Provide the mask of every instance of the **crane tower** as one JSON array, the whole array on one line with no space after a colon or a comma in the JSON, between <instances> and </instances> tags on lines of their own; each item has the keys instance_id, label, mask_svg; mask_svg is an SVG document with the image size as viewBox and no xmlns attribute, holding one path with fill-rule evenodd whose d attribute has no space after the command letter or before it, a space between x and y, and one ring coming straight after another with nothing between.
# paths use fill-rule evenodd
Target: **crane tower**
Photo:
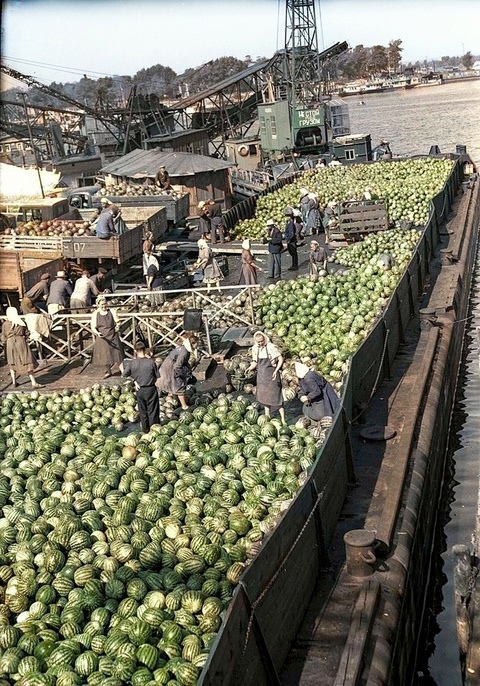
<instances>
[{"instance_id":1,"label":"crane tower","mask_svg":"<svg viewBox=\"0 0 480 686\"><path fill-rule=\"evenodd\" d=\"M278 76L270 86L268 100L258 106L262 150L271 158L287 157L293 153L299 155L324 153L334 136L349 133L348 113L346 106L332 104L327 96L323 71L327 63L347 50L347 42L338 43L319 53L315 0L286 0L285 29L285 48L280 53Z\"/></svg>"}]
</instances>

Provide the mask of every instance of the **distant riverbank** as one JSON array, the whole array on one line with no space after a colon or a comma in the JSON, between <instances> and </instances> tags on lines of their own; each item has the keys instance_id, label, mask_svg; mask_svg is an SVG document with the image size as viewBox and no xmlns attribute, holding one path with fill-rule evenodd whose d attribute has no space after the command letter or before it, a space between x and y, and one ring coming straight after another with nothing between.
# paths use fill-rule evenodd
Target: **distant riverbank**
<instances>
[{"instance_id":1,"label":"distant riverbank","mask_svg":"<svg viewBox=\"0 0 480 686\"><path fill-rule=\"evenodd\" d=\"M375 81L355 82L339 85L334 94L343 98L348 97L377 95L380 93L390 93L394 90L414 90L427 87L440 86L455 83L459 83L480 80L480 74L476 75L456 76L452 75L441 78L427 79L423 82L412 82L417 77L408 78L400 77L383 81L377 80Z\"/></svg>"}]
</instances>

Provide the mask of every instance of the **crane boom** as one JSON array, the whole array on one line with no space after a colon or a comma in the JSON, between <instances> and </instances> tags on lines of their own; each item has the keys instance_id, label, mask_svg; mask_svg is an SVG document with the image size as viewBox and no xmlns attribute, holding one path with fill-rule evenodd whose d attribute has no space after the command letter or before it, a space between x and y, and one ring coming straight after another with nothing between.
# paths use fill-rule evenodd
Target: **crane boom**
<instances>
[{"instance_id":1,"label":"crane boom","mask_svg":"<svg viewBox=\"0 0 480 686\"><path fill-rule=\"evenodd\" d=\"M1 63L0 68L4 74L24 83L31 87L34 87L51 96L68 103L74 107L90 115L101 122L118 141L120 141L120 137L116 130L113 122L106 118L96 110L86 105L83 105L74 99L50 86L43 84L33 77L22 73L5 64Z\"/></svg>"}]
</instances>

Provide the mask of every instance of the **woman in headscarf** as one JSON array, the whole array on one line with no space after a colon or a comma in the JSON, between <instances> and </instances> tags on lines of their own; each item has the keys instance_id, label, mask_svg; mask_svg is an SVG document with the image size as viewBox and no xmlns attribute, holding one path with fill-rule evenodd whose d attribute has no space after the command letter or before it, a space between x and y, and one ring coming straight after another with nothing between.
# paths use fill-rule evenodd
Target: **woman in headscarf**
<instances>
[{"instance_id":1,"label":"woman in headscarf","mask_svg":"<svg viewBox=\"0 0 480 686\"><path fill-rule=\"evenodd\" d=\"M43 386L36 381L33 371L38 365L28 344L27 339L28 330L26 324L20 316L15 307L8 307L6 311L6 319L3 324L2 331L2 339L5 349L6 361L9 367L13 387L17 387L17 376L25 375L29 376L33 388L38 388Z\"/></svg>"},{"instance_id":2,"label":"woman in headscarf","mask_svg":"<svg viewBox=\"0 0 480 686\"><path fill-rule=\"evenodd\" d=\"M91 317L91 327L94 337L92 364L95 366L102 366L105 370L104 378L110 377L112 373L112 367L117 364L121 372L124 357L122 345L118 333L118 328L117 317L115 311L108 308L106 297L100 295L97 299L96 304L96 308Z\"/></svg>"},{"instance_id":3,"label":"woman in headscarf","mask_svg":"<svg viewBox=\"0 0 480 686\"><path fill-rule=\"evenodd\" d=\"M318 233L321 222L321 214L319 208L317 196L313 193L309 193L307 202L303 205L304 219L304 229L305 235L310 235Z\"/></svg>"},{"instance_id":4,"label":"woman in headscarf","mask_svg":"<svg viewBox=\"0 0 480 686\"><path fill-rule=\"evenodd\" d=\"M303 404L303 412L305 416L315 421L319 421L326 416L333 417L339 404L339 399L330 383L328 383L322 375L311 369L306 365L296 361L295 366L295 372L298 378L298 393L300 400Z\"/></svg>"},{"instance_id":5,"label":"woman in headscarf","mask_svg":"<svg viewBox=\"0 0 480 686\"><path fill-rule=\"evenodd\" d=\"M255 264L255 259L251 251L250 239L245 239L242 243L242 253L241 255L242 269L239 281L239 284L252 285L258 285L258 272L262 269Z\"/></svg>"},{"instance_id":6,"label":"woman in headscarf","mask_svg":"<svg viewBox=\"0 0 480 686\"><path fill-rule=\"evenodd\" d=\"M282 423L286 424L283 404L282 383L280 371L283 361L283 357L278 349L263 332L257 331L254 335L254 344L251 350L252 358L252 363L246 372L256 371L256 399L265 409L265 414L269 417L271 412L278 410Z\"/></svg>"},{"instance_id":7,"label":"woman in headscarf","mask_svg":"<svg viewBox=\"0 0 480 686\"><path fill-rule=\"evenodd\" d=\"M188 409L188 404L186 398L186 388L189 383L194 383L195 381L189 362L190 357L197 347L198 339L194 334L188 333L184 339L182 345L172 350L167 356L163 362L160 369L160 377L156 383L160 391L169 394L178 396L182 409Z\"/></svg>"},{"instance_id":8,"label":"woman in headscarf","mask_svg":"<svg viewBox=\"0 0 480 686\"><path fill-rule=\"evenodd\" d=\"M318 276L320 270L325 270L327 261L327 253L325 249L316 241L310 241L310 276L314 277Z\"/></svg>"},{"instance_id":9,"label":"woman in headscarf","mask_svg":"<svg viewBox=\"0 0 480 686\"><path fill-rule=\"evenodd\" d=\"M202 235L211 234L211 222L210 217L208 211L208 204L204 201L200 201L197 206L198 224L198 228L202 234Z\"/></svg>"},{"instance_id":10,"label":"woman in headscarf","mask_svg":"<svg viewBox=\"0 0 480 686\"><path fill-rule=\"evenodd\" d=\"M197 242L199 250L199 255L195 267L203 270L203 281L207 286L207 292L210 292L212 284L215 284L218 290L220 290L220 281L223 280L224 276L212 251L205 239L201 238Z\"/></svg>"}]
</instances>

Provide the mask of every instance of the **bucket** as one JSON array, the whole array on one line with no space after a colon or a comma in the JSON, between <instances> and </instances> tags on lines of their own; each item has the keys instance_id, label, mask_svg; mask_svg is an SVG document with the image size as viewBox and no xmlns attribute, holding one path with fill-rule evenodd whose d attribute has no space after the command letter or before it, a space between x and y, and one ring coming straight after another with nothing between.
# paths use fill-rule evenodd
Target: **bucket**
<instances>
[{"instance_id":1,"label":"bucket","mask_svg":"<svg viewBox=\"0 0 480 686\"><path fill-rule=\"evenodd\" d=\"M199 331L202 327L202 309L188 308L184 310L183 321L183 327L184 331Z\"/></svg>"},{"instance_id":2,"label":"bucket","mask_svg":"<svg viewBox=\"0 0 480 686\"><path fill-rule=\"evenodd\" d=\"M375 535L373 532L365 530L353 530L348 532L344 536L344 541L346 549L346 563L347 573L356 577L367 577L374 573L374 565L376 561L376 557L374 553Z\"/></svg>"}]
</instances>

